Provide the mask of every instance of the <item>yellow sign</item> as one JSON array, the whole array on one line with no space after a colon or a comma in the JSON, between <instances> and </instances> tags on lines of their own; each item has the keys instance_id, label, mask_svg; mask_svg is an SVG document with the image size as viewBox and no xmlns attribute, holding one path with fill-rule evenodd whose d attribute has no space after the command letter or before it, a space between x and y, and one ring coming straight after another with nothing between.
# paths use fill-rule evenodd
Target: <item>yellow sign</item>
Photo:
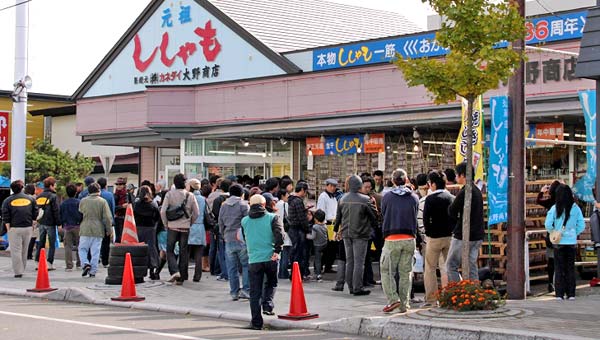
<instances>
[{"instance_id":1,"label":"yellow sign","mask_svg":"<svg viewBox=\"0 0 600 340\"><path fill-rule=\"evenodd\" d=\"M473 146L473 165L475 169L475 181L483 180L483 140L484 136L483 125L483 109L482 96L480 96L474 101L473 114L473 138L472 142ZM461 98L462 104L462 124L456 143L456 160L457 164L464 162L466 157L467 147L467 119L468 103L466 99Z\"/></svg>"}]
</instances>

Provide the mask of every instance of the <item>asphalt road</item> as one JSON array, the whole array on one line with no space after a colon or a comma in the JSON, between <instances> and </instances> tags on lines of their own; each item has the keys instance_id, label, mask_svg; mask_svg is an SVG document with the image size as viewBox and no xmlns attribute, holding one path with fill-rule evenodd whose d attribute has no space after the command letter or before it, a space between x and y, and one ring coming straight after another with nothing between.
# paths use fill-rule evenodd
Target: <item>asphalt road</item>
<instances>
[{"instance_id":1,"label":"asphalt road","mask_svg":"<svg viewBox=\"0 0 600 340\"><path fill-rule=\"evenodd\" d=\"M1 339L24 340L39 338L46 340L81 339L147 340L154 339L188 339L192 340L217 339L237 339L241 340L268 339L371 339L366 337L349 337L343 334L332 333L310 330L269 330L257 331L244 329L245 323L232 321L145 311L140 311L114 307L55 302L36 299L0 296L0 335Z\"/></svg>"}]
</instances>

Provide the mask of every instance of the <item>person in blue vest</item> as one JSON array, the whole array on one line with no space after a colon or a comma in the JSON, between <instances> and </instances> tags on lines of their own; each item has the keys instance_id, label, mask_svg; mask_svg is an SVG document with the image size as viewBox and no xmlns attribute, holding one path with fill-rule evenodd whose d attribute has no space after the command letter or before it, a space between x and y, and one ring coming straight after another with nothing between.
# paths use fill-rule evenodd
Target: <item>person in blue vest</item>
<instances>
[{"instance_id":1,"label":"person in blue vest","mask_svg":"<svg viewBox=\"0 0 600 340\"><path fill-rule=\"evenodd\" d=\"M282 249L283 242L282 225L277 215L266 211L266 199L261 195L254 195L249 199L250 209L248 216L244 217L241 222L245 238L249 260L250 304L252 319L249 328L259 330L263 328L263 320L261 314L261 301L262 303L262 314L273 316L275 290L277 286L277 278L279 255ZM266 276L266 283L263 282Z\"/></svg>"}]
</instances>

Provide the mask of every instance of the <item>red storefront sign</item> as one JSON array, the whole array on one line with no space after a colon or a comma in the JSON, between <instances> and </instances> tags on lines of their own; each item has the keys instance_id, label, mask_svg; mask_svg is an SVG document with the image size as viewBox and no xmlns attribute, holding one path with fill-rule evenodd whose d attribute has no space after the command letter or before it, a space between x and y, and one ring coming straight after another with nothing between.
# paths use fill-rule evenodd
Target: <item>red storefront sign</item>
<instances>
[{"instance_id":1,"label":"red storefront sign","mask_svg":"<svg viewBox=\"0 0 600 340\"><path fill-rule=\"evenodd\" d=\"M325 155L325 141L320 137L308 137L310 138L306 138L306 150L307 154L311 154L314 156L321 155Z\"/></svg>"},{"instance_id":2,"label":"red storefront sign","mask_svg":"<svg viewBox=\"0 0 600 340\"><path fill-rule=\"evenodd\" d=\"M9 161L9 112L0 111L0 161Z\"/></svg>"},{"instance_id":3,"label":"red storefront sign","mask_svg":"<svg viewBox=\"0 0 600 340\"><path fill-rule=\"evenodd\" d=\"M535 125L535 138L539 139L554 140L559 140L561 141L565 139L563 134L564 130L563 123L540 123ZM537 143L537 145L543 145L546 143Z\"/></svg>"},{"instance_id":4,"label":"red storefront sign","mask_svg":"<svg viewBox=\"0 0 600 340\"><path fill-rule=\"evenodd\" d=\"M364 145L365 153L377 153L384 152L385 150L385 134L369 134L368 137L365 134Z\"/></svg>"}]
</instances>

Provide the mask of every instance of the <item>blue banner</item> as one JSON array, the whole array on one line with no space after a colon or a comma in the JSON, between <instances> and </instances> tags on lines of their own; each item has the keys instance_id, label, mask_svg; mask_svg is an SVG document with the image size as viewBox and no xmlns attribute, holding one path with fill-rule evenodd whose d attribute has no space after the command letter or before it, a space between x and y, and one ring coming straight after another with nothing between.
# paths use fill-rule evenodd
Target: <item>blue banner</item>
<instances>
[{"instance_id":1,"label":"blue banner","mask_svg":"<svg viewBox=\"0 0 600 340\"><path fill-rule=\"evenodd\" d=\"M489 151L488 174L488 204L489 210L488 221L488 225L491 225L507 221L508 213L508 161L507 157L508 151L508 96L496 96L490 98L491 126L491 139Z\"/></svg>"},{"instance_id":2,"label":"blue banner","mask_svg":"<svg viewBox=\"0 0 600 340\"><path fill-rule=\"evenodd\" d=\"M362 135L348 135L350 136L327 137L325 144L325 155L346 155L364 152L364 145L363 147L364 140Z\"/></svg>"},{"instance_id":3,"label":"blue banner","mask_svg":"<svg viewBox=\"0 0 600 340\"><path fill-rule=\"evenodd\" d=\"M577 198L586 202L594 202L595 199L592 190L595 184L596 176L596 130L596 95L595 90L588 90L584 91L580 91L579 94L580 101L582 105L585 119L586 133L586 142L594 145L588 145L586 149L587 165L587 169L586 174L577 181L574 186L573 191Z\"/></svg>"},{"instance_id":4,"label":"blue banner","mask_svg":"<svg viewBox=\"0 0 600 340\"><path fill-rule=\"evenodd\" d=\"M317 71L378 63L389 62L396 58L396 51L404 58L417 58L442 56L448 53L448 49L439 46L435 40L435 31L411 36L351 44L328 48L313 50L313 71ZM549 42L581 38L586 20L587 11L582 11L548 16L531 19L526 22L526 44L531 45ZM499 43L496 47L505 47L507 43Z\"/></svg>"}]
</instances>

